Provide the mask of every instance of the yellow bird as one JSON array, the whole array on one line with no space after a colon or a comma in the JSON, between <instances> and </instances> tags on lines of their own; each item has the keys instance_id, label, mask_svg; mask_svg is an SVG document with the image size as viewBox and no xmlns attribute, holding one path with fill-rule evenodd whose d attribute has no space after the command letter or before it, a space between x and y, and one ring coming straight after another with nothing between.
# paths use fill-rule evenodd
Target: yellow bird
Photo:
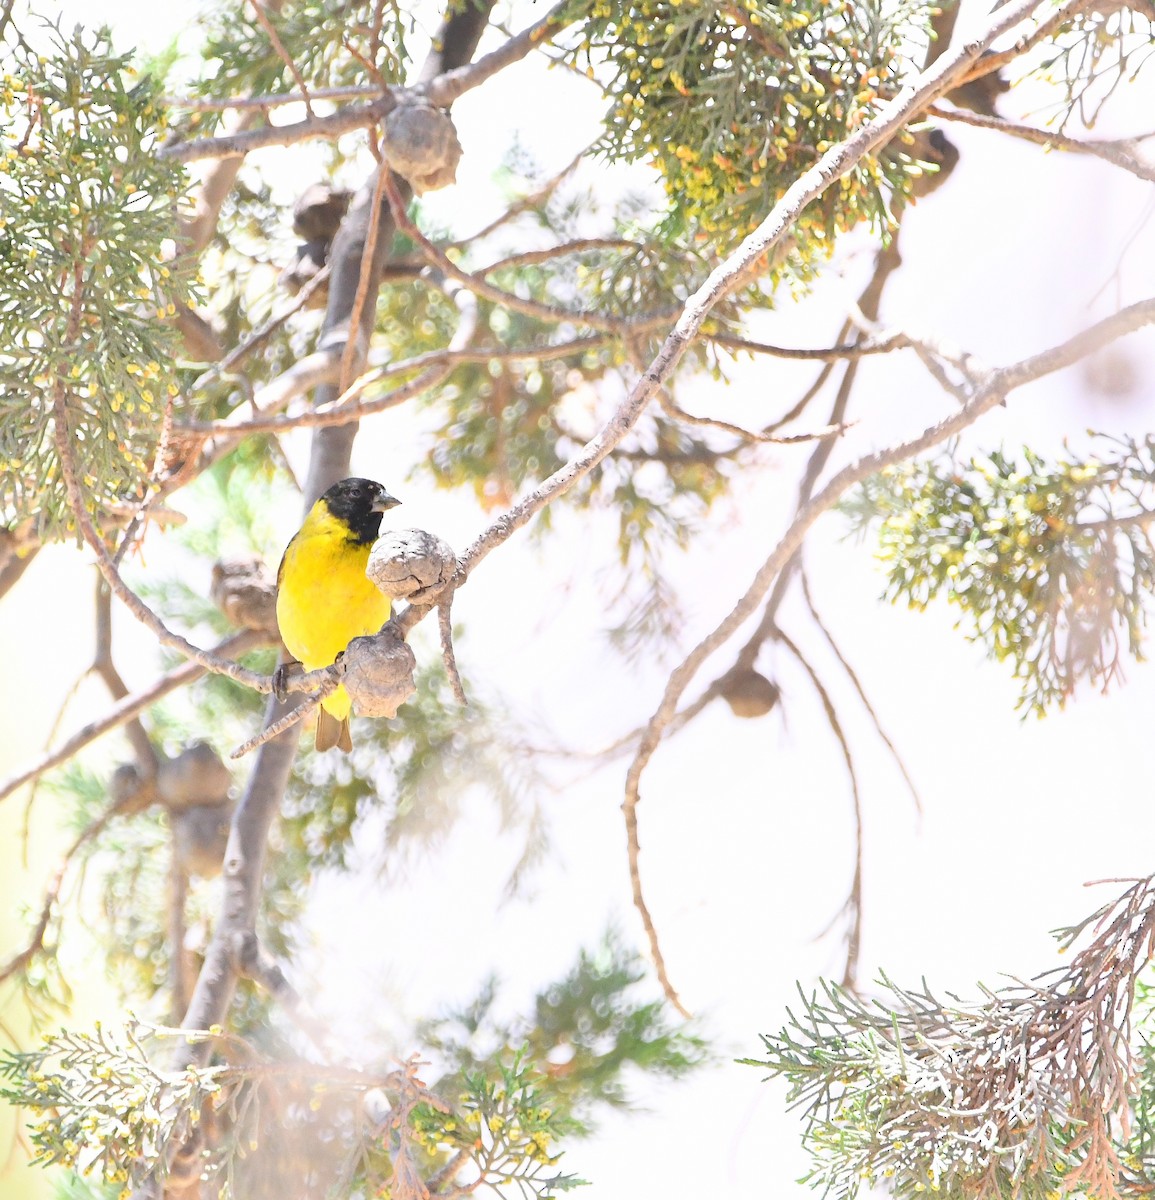
<instances>
[{"instance_id":1,"label":"yellow bird","mask_svg":"<svg viewBox=\"0 0 1155 1200\"><path fill-rule=\"evenodd\" d=\"M365 575L371 545L378 537L383 513L400 503L378 482L361 478L347 478L330 487L313 505L302 526L287 545L277 573L277 620L284 646L309 671L331 665L355 637L376 634L390 617L391 602ZM350 697L342 685L322 701L318 713L315 741L317 751L336 747L346 752L353 749L349 729Z\"/></svg>"}]
</instances>

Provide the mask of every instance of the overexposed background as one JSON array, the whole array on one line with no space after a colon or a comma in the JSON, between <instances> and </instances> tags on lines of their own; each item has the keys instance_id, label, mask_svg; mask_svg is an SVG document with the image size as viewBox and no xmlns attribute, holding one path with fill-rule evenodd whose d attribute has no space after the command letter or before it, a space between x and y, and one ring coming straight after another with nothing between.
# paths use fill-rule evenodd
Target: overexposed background
<instances>
[{"instance_id":1,"label":"overexposed background","mask_svg":"<svg viewBox=\"0 0 1155 1200\"><path fill-rule=\"evenodd\" d=\"M904 756L926 804L920 821L894 768L859 715L848 729L865 780L864 982L878 974L962 993L1055 965L1051 928L1076 921L1115 892L1112 885L1086 892L1085 881L1152 871L1155 671L1137 664L1111 696L1088 693L1043 721L1020 721L1009 675L964 639L944 605L919 616L879 603L883 580L868 546L846 541L843 522L832 514L814 532L807 551L816 599ZM657 754L643 782L641 872L673 982L719 1050L719 1063L680 1086L638 1088L646 1112L608 1115L593 1140L572 1144L563 1166L591 1180L603 1200L646 1194L689 1200L709 1187L740 1200L788 1192L807 1166L780 1090L731 1058L759 1053L758 1033L779 1028L796 983L841 970L838 940L817 937L843 900L852 874L851 800L839 751L803 678L771 657L764 662L783 687L782 709L764 720L739 722L719 703ZM311 962L296 965L303 978L329 978L316 1003L355 1052L363 1036L469 997L491 969L507 981L510 1007L571 965L579 945L594 945L609 922L640 947L642 930L630 904L621 806L622 761L546 798L554 851L533 880L532 904L503 902L502 891L518 847L480 800L445 845L386 893L371 881L322 882L316 891ZM904 220L901 269L883 305L886 322L934 333L997 365L1047 347L1120 305L1142 298L1155 267L1151 188L1113 168L957 126L947 130L963 157L952 177ZM469 632L459 651L472 676L571 747L594 751L649 717L673 662L628 666L606 646L604 569L615 558L615 520L556 512L556 532L538 545L523 534L480 567L454 608ZM90 657L91 568L77 551L48 548L0 606L0 772L9 773L38 751L76 666ZM491 176L514 135L549 174L595 134L601 105L591 84L527 61L462 99L453 111L465 152L457 185L427 199L427 213L467 233L501 209ZM688 556L669 561L687 611L686 650L728 611L785 526L806 448L778 447L745 476ZM973 448L1079 448L1088 428L1141 435L1153 429L1155 334L1120 343L1134 380L1125 396L1101 395L1080 367L1022 390L967 437ZM420 451L420 422L399 411L375 418L360 435L353 468L383 480L404 500L403 523L420 524L462 547L487 520L470 499L407 478ZM911 355L866 361L856 391L855 426L834 463L928 423L947 403ZM786 345L827 345L871 268L866 240L842 253L811 298L764 318L757 334ZM756 424L787 408L813 371L766 359L738 369L729 391L707 383L686 400L698 411ZM118 44L157 51L179 33L195 39L195 6L68 0L64 21L112 22ZM145 685L157 671L149 637L123 616L116 627L121 666L131 686ZM52 859L52 815L41 802L31 869L8 874L22 899L36 904ZM1142 132L1152 90L1125 87L1096 136ZM304 181L299 149L258 155L288 207ZM77 964L82 1021L119 1015L96 973ZM833 681L838 675L798 613L782 617ZM95 685L76 698L66 730L105 708ZM1026 90L1002 101L1006 115L1029 115L1042 93ZM19 796L0 811L0 845L13 846ZM33 1172L13 1165L0 1184L6 1198ZM295 466L306 462L307 432L286 441ZM272 562L300 518L289 506ZM845 713L858 711L847 688L837 689ZM157 544L145 559L164 566L168 551Z\"/></svg>"}]
</instances>

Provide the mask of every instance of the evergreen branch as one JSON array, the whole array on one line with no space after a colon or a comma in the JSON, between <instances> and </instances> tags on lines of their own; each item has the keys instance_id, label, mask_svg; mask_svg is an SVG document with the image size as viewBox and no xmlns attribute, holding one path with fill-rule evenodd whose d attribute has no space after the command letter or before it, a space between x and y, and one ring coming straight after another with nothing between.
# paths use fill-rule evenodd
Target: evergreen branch
<instances>
[{"instance_id":1,"label":"evergreen branch","mask_svg":"<svg viewBox=\"0 0 1155 1200\"><path fill-rule=\"evenodd\" d=\"M188 661L168 672L146 689L120 700L101 717L88 723L57 748L43 755L40 759L0 784L0 802L22 786L74 757L78 752L103 735L133 719L163 697L204 675L208 669L196 661ZM265 636L256 631L246 630L231 636L215 646L212 653L217 656L240 655L266 642Z\"/></svg>"},{"instance_id":2,"label":"evergreen branch","mask_svg":"<svg viewBox=\"0 0 1155 1200\"><path fill-rule=\"evenodd\" d=\"M589 310L574 311L544 302L518 296L488 282L485 276L493 267L471 272L459 266L425 235L407 213L405 205L395 186L387 182L385 190L398 231L415 242L430 264L477 295L512 311L552 324L575 323L610 333L640 332L656 328L667 323L679 315L676 309L625 318L613 316Z\"/></svg>"},{"instance_id":3,"label":"evergreen branch","mask_svg":"<svg viewBox=\"0 0 1155 1200\"><path fill-rule=\"evenodd\" d=\"M1056 131L1042 129L962 109L948 109L934 104L928 111L937 118L1001 132L1046 148L1097 157L1118 167L1143 180L1155 182L1155 166L1139 158L1136 153L1139 144L1133 139L1084 141Z\"/></svg>"}]
</instances>

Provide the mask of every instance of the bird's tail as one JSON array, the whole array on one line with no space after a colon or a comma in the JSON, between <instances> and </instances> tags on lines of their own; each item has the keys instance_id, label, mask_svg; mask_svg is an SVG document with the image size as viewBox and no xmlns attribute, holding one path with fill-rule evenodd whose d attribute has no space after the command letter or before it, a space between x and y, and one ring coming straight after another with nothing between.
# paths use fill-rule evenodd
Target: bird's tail
<instances>
[{"instance_id":1,"label":"bird's tail","mask_svg":"<svg viewBox=\"0 0 1155 1200\"><path fill-rule=\"evenodd\" d=\"M322 707L318 709L315 741L316 751L323 751L335 747L345 752L352 751L352 745L348 714L342 719L337 718Z\"/></svg>"}]
</instances>

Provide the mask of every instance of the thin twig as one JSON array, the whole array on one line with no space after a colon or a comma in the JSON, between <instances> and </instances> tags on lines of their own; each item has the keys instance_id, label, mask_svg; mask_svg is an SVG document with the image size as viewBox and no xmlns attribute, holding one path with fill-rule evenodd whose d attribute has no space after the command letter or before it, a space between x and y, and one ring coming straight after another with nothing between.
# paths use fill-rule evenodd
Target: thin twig
<instances>
[{"instance_id":1,"label":"thin twig","mask_svg":"<svg viewBox=\"0 0 1155 1200\"><path fill-rule=\"evenodd\" d=\"M640 780L677 708L678 700L706 660L754 614L769 588L799 548L805 535L820 515L834 505L848 489L886 467L913 457L962 431L989 410L1004 402L1007 395L1020 386L1070 365L1107 341L1155 321L1155 299L1149 299L1112 315L1064 343L1005 368L992 371L967 405L928 427L911 439L863 456L839 471L810 501L801 507L741 598L714 630L698 643L669 678L662 699L642 735L626 776L624 810L629 838L632 822L636 831L636 808L640 800ZM639 908L648 933L653 927L645 908ZM664 987L668 986L663 964L658 972ZM641 891L635 878L635 903ZM631 863L632 878L637 865Z\"/></svg>"},{"instance_id":2,"label":"thin twig","mask_svg":"<svg viewBox=\"0 0 1155 1200\"><path fill-rule=\"evenodd\" d=\"M569 163L533 192L515 202L501 214L479 230L469 236L447 244L449 248L465 246L480 241L499 228L527 211L536 207L550 197L564 179L574 172L582 160L589 151L589 147L584 147Z\"/></svg>"},{"instance_id":3,"label":"thin twig","mask_svg":"<svg viewBox=\"0 0 1155 1200\"><path fill-rule=\"evenodd\" d=\"M797 348L774 345L730 335L712 334L704 335L711 343L731 351L761 354L793 360L832 362L888 353L906 346L906 338L899 332L879 340L868 339L849 343L840 343L824 348Z\"/></svg>"},{"instance_id":4,"label":"thin twig","mask_svg":"<svg viewBox=\"0 0 1155 1200\"><path fill-rule=\"evenodd\" d=\"M676 318L679 310L675 309L629 317L618 317L589 310L573 311L551 304L522 297L489 283L484 276L489 267L475 273L465 270L450 259L441 248L434 244L408 216L405 206L395 188L387 186L386 191L398 230L415 242L429 262L445 275L459 282L477 295L503 307L544 322L579 324L612 333L639 332L659 327Z\"/></svg>"},{"instance_id":5,"label":"thin twig","mask_svg":"<svg viewBox=\"0 0 1155 1200\"><path fill-rule=\"evenodd\" d=\"M879 717L862 684L858 675L843 653L817 609L811 591L806 570L799 571L803 598L812 619L849 679L869 717L877 735L886 747L899 770L912 798L917 815L922 818L924 811L919 793L897 748L883 727Z\"/></svg>"},{"instance_id":6,"label":"thin twig","mask_svg":"<svg viewBox=\"0 0 1155 1200\"><path fill-rule=\"evenodd\" d=\"M282 718L265 727L261 732L246 741L230 752L230 759L236 760L265 744L286 730L299 723L312 713L324 697L336 690L340 680L334 679L328 681L317 691L316 695L298 705Z\"/></svg>"},{"instance_id":7,"label":"thin twig","mask_svg":"<svg viewBox=\"0 0 1155 1200\"><path fill-rule=\"evenodd\" d=\"M817 672L795 643L780 627L776 627L772 637L787 648L808 676L823 706L827 722L840 746L850 781L854 824L855 866L850 891L840 911L848 916L846 958L841 986L852 991L857 991L857 967L861 941L862 920L863 816L858 774L850 747L832 698Z\"/></svg>"},{"instance_id":8,"label":"thin twig","mask_svg":"<svg viewBox=\"0 0 1155 1200\"><path fill-rule=\"evenodd\" d=\"M203 389L216 378L228 374L263 345L281 325L303 308L319 288L328 283L330 269L326 263L300 289L290 303L270 316L266 322L251 333L219 361L197 378L187 391L193 394Z\"/></svg>"},{"instance_id":9,"label":"thin twig","mask_svg":"<svg viewBox=\"0 0 1155 1200\"><path fill-rule=\"evenodd\" d=\"M45 950L45 940L60 897L69 866L80 849L99 834L107 825L111 819L123 810L124 803L119 801L109 806L77 835L65 851L48 885L38 919L25 946L0 967L0 983L5 981L24 969L33 959Z\"/></svg>"},{"instance_id":10,"label":"thin twig","mask_svg":"<svg viewBox=\"0 0 1155 1200\"><path fill-rule=\"evenodd\" d=\"M168 95L162 98L165 105L190 111L215 111L231 109L256 109L265 110L297 103L304 103L306 98L300 91L229 98L209 98ZM313 101L338 101L381 96L381 87L360 85L311 89L308 94Z\"/></svg>"},{"instance_id":11,"label":"thin twig","mask_svg":"<svg viewBox=\"0 0 1155 1200\"><path fill-rule=\"evenodd\" d=\"M275 52L287 66L299 89L302 101L310 118L314 117L309 90L303 76L287 50L277 31L264 10L264 0L251 0L257 19L264 30Z\"/></svg>"},{"instance_id":12,"label":"thin twig","mask_svg":"<svg viewBox=\"0 0 1155 1200\"><path fill-rule=\"evenodd\" d=\"M208 436L227 435L231 438L254 432L282 432L301 427L340 424L395 406L399 401L397 392L372 400L354 402L357 395L370 385L393 376L430 367L483 363L494 361L546 361L578 354L605 346L610 335L597 334L543 347L516 347L434 350L373 369L354 381L344 393L332 402L290 417L275 418L267 414L255 420L239 421L229 418L212 421L190 421L177 426L180 431ZM407 399L413 392L408 390L401 399Z\"/></svg>"},{"instance_id":13,"label":"thin twig","mask_svg":"<svg viewBox=\"0 0 1155 1200\"><path fill-rule=\"evenodd\" d=\"M352 381L356 365L364 360L362 320L373 276L372 265L374 261L381 222L379 218L385 193L391 191L389 204L393 203L392 193L397 191L388 162L380 162L377 168L377 176L371 201L370 218L361 257L358 282L346 328L346 335L338 376L338 391L344 394Z\"/></svg>"},{"instance_id":14,"label":"thin twig","mask_svg":"<svg viewBox=\"0 0 1155 1200\"><path fill-rule=\"evenodd\" d=\"M1042 129L963 109L945 108L934 104L928 111L938 118L996 131L1049 148L1100 158L1141 179L1155 182L1155 166L1141 160L1131 152L1136 148L1136 142L1127 139L1119 141L1083 141L1056 131Z\"/></svg>"}]
</instances>

